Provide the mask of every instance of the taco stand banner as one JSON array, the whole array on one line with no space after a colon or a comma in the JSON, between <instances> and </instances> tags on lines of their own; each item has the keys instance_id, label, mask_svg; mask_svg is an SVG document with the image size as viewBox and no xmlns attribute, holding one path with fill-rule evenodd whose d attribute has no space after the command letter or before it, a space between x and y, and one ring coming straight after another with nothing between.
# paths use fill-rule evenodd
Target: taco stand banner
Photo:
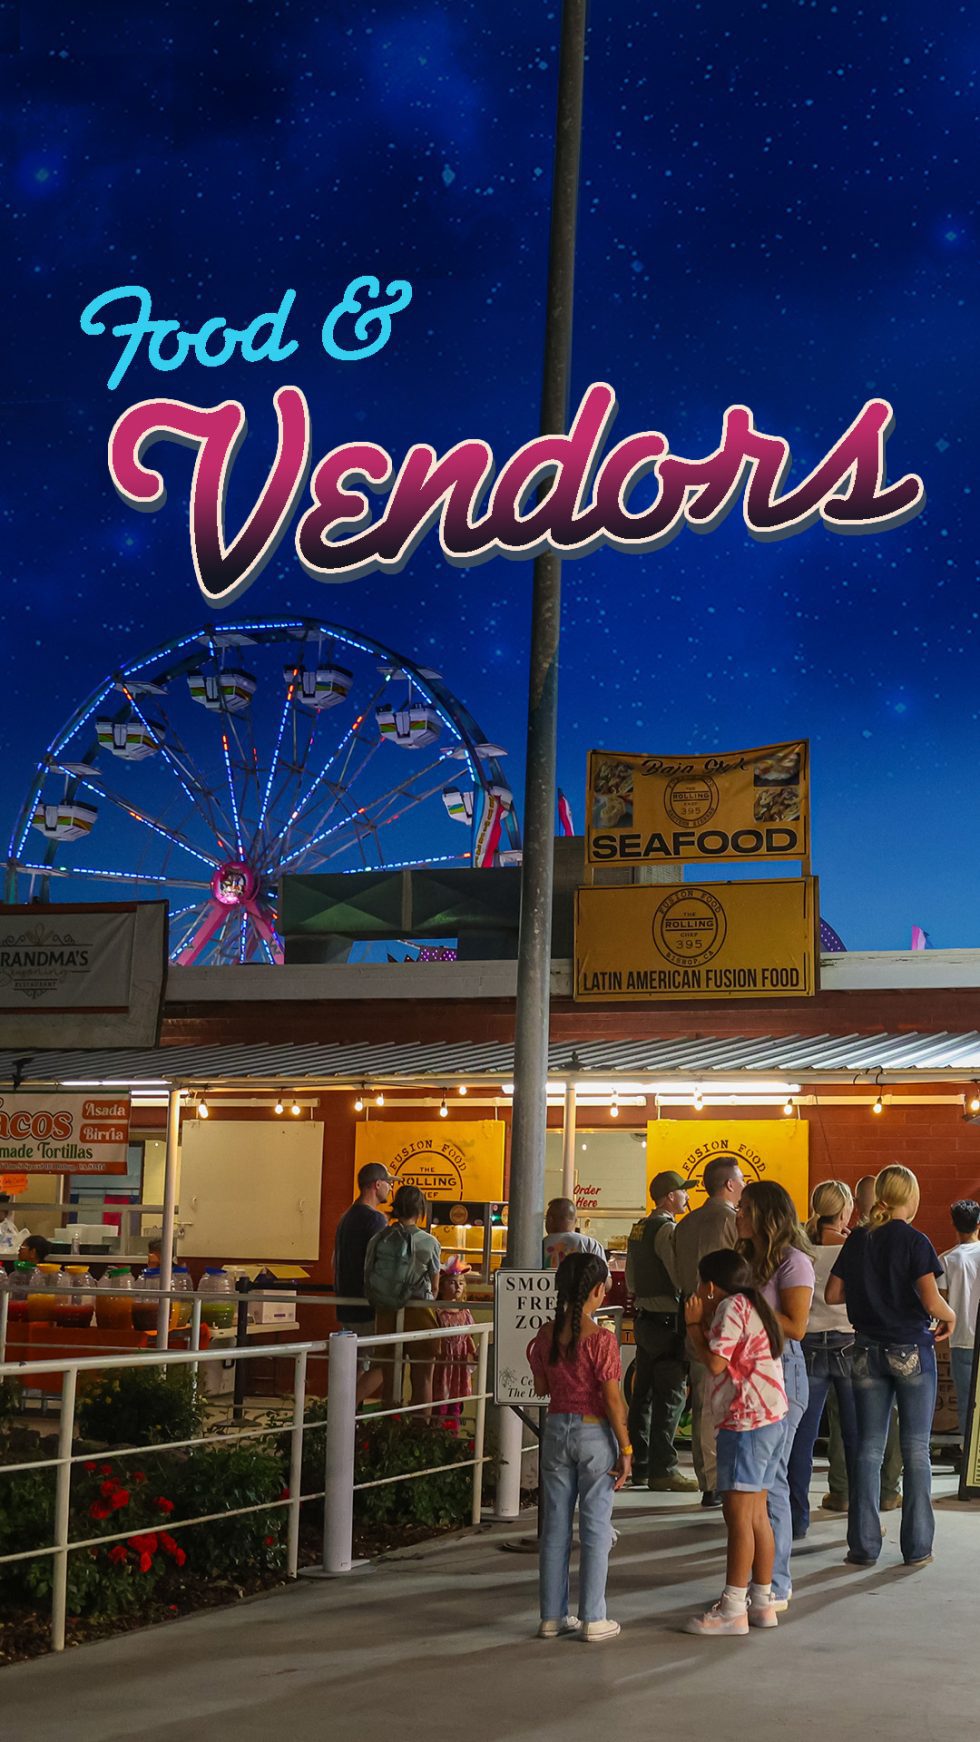
<instances>
[{"instance_id":1,"label":"taco stand banner","mask_svg":"<svg viewBox=\"0 0 980 1742\"><path fill-rule=\"evenodd\" d=\"M447 1121L401 1123L371 1120L356 1126L355 1151L355 1190L357 1171L368 1162L383 1163L399 1184L418 1185L429 1201L500 1202L503 1198L506 1125L499 1120L459 1120L447 1131Z\"/></svg>"},{"instance_id":2,"label":"taco stand banner","mask_svg":"<svg viewBox=\"0 0 980 1742\"><path fill-rule=\"evenodd\" d=\"M689 1183L691 1209L704 1202L703 1173L709 1162L718 1158L737 1160L747 1183L766 1179L781 1184L791 1195L802 1220L808 1212L809 1192L808 1125L805 1120L781 1116L766 1120L720 1119L655 1120L648 1122L646 1158L649 1178L664 1170L678 1171Z\"/></svg>"},{"instance_id":3,"label":"taco stand banner","mask_svg":"<svg viewBox=\"0 0 980 1742\"><path fill-rule=\"evenodd\" d=\"M24 1174L126 1174L130 1119L130 1099L127 1094L87 1095L64 1093L33 1094L19 1091L0 1095L0 1171Z\"/></svg>"},{"instance_id":4,"label":"taco stand banner","mask_svg":"<svg viewBox=\"0 0 980 1742\"><path fill-rule=\"evenodd\" d=\"M586 853L588 864L631 862L661 863L714 860L807 859L810 849L809 747L806 740L706 756L655 756L592 750L588 756Z\"/></svg>"}]
</instances>

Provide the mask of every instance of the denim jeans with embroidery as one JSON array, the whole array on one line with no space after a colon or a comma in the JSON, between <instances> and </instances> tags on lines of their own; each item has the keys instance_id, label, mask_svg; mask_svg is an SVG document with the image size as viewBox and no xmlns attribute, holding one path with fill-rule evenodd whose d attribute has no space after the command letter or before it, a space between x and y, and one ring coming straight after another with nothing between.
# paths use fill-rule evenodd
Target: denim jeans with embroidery
<instances>
[{"instance_id":1,"label":"denim jeans with embroidery","mask_svg":"<svg viewBox=\"0 0 980 1742\"><path fill-rule=\"evenodd\" d=\"M930 1345L876 1343L859 1335L855 1343L852 1371L858 1432L858 1444L848 1518L848 1547L851 1558L868 1563L876 1562L881 1550L882 1534L878 1509L882 1462L893 1402L897 1402L904 1474L900 1540L903 1558L907 1563L930 1556L935 1532L931 1496L930 1436L937 1392L936 1350Z\"/></svg>"}]
</instances>

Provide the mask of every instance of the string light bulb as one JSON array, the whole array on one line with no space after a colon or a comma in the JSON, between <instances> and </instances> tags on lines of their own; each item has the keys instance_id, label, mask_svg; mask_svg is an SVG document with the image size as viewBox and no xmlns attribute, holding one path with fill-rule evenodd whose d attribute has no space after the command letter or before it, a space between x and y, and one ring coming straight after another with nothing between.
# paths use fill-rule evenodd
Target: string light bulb
<instances>
[{"instance_id":1,"label":"string light bulb","mask_svg":"<svg viewBox=\"0 0 980 1742\"><path fill-rule=\"evenodd\" d=\"M444 1095L439 1108L439 1115L442 1119L448 1117L448 1108L446 1100Z\"/></svg>"},{"instance_id":2,"label":"string light bulb","mask_svg":"<svg viewBox=\"0 0 980 1742\"><path fill-rule=\"evenodd\" d=\"M973 1088L973 1092L968 1101L968 1109L971 1114L976 1114L980 1113L980 1086L974 1083Z\"/></svg>"},{"instance_id":3,"label":"string light bulb","mask_svg":"<svg viewBox=\"0 0 980 1742\"><path fill-rule=\"evenodd\" d=\"M364 1110L364 1103L363 1094L359 1092L354 1103L354 1109L357 1114Z\"/></svg>"},{"instance_id":4,"label":"string light bulb","mask_svg":"<svg viewBox=\"0 0 980 1742\"><path fill-rule=\"evenodd\" d=\"M459 1096L466 1096L468 1093L468 1089L466 1084L460 1084L458 1090Z\"/></svg>"},{"instance_id":5,"label":"string light bulb","mask_svg":"<svg viewBox=\"0 0 980 1742\"><path fill-rule=\"evenodd\" d=\"M199 1098L197 1108L197 1117L205 1120L210 1117L210 1110L203 1091Z\"/></svg>"},{"instance_id":6,"label":"string light bulb","mask_svg":"<svg viewBox=\"0 0 980 1742\"><path fill-rule=\"evenodd\" d=\"M375 1096L375 1105L381 1108L384 1104L384 1092L379 1090Z\"/></svg>"},{"instance_id":7,"label":"string light bulb","mask_svg":"<svg viewBox=\"0 0 980 1742\"><path fill-rule=\"evenodd\" d=\"M693 1093L692 1102L695 1111L700 1112L703 1108L703 1095L700 1087L696 1087Z\"/></svg>"},{"instance_id":8,"label":"string light bulb","mask_svg":"<svg viewBox=\"0 0 980 1742\"><path fill-rule=\"evenodd\" d=\"M284 1105L280 1094L277 1098L274 1108L274 1112L276 1116L282 1116L284 1112Z\"/></svg>"},{"instance_id":9,"label":"string light bulb","mask_svg":"<svg viewBox=\"0 0 980 1742\"><path fill-rule=\"evenodd\" d=\"M792 1097L788 1096L783 1106L783 1114L788 1117L792 1116L794 1109L794 1102Z\"/></svg>"},{"instance_id":10,"label":"string light bulb","mask_svg":"<svg viewBox=\"0 0 980 1742\"><path fill-rule=\"evenodd\" d=\"M608 1111L611 1118L618 1118L620 1110L619 1103L618 1092L614 1092L611 1099Z\"/></svg>"},{"instance_id":11,"label":"string light bulb","mask_svg":"<svg viewBox=\"0 0 980 1742\"><path fill-rule=\"evenodd\" d=\"M884 1109L882 1097L880 1089L871 1109L873 1115L881 1115Z\"/></svg>"},{"instance_id":12,"label":"string light bulb","mask_svg":"<svg viewBox=\"0 0 980 1742\"><path fill-rule=\"evenodd\" d=\"M290 1112L293 1117L299 1117L301 1114L301 1107L298 1101L294 1098L290 1108Z\"/></svg>"}]
</instances>

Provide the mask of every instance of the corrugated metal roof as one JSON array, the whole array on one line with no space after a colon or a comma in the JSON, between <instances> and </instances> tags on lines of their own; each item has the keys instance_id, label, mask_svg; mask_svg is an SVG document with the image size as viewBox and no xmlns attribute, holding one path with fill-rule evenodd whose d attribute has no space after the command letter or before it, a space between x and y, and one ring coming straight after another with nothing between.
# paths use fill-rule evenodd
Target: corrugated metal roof
<instances>
[{"instance_id":1,"label":"corrugated metal roof","mask_svg":"<svg viewBox=\"0 0 980 1742\"><path fill-rule=\"evenodd\" d=\"M379 1045L254 1045L40 1051L31 1056L22 1080L27 1083L120 1079L130 1082L162 1078L202 1086L215 1086L221 1082L403 1082L407 1084L448 1080L504 1082L513 1075L514 1061L511 1043L420 1043ZM815 1077L866 1074L980 1073L980 1032L922 1033L833 1036L649 1039L563 1043L550 1048L549 1072L556 1076L578 1071L638 1077L698 1077L743 1072ZM21 1049L0 1051L0 1084L11 1081L16 1060L29 1056Z\"/></svg>"}]
</instances>

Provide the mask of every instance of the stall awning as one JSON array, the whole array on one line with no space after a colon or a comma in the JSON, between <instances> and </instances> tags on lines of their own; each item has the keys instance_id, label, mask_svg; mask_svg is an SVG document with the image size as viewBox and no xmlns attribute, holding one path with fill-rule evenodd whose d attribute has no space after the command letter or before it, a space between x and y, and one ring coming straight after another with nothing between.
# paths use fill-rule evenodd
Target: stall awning
<instances>
[{"instance_id":1,"label":"stall awning","mask_svg":"<svg viewBox=\"0 0 980 1742\"><path fill-rule=\"evenodd\" d=\"M435 1085L456 1080L498 1087L513 1076L514 1058L511 1044L418 1042L386 1045L244 1045L26 1052L0 1051L0 1087L20 1079L24 1084L114 1083L150 1086L167 1082L215 1088L223 1084L336 1086L375 1082ZM950 1075L974 1077L980 1072L980 1032L915 1033L734 1038L730 1037L596 1041L552 1046L549 1057L549 1076L579 1079L585 1073L648 1079L760 1073L837 1081L880 1072L885 1079Z\"/></svg>"}]
</instances>

